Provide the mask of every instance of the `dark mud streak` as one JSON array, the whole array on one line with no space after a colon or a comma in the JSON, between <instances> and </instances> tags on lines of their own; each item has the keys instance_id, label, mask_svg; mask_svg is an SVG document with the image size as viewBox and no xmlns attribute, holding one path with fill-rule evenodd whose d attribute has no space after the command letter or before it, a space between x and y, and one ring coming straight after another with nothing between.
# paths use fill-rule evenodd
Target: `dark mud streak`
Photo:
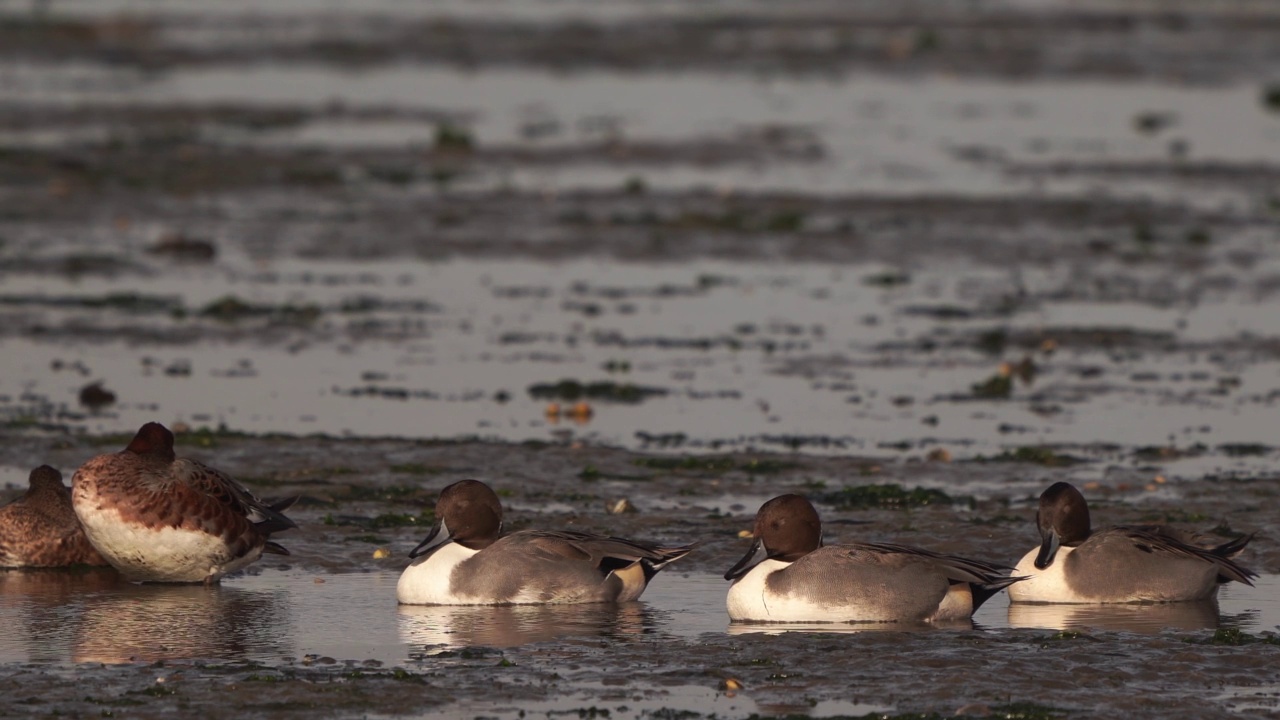
<instances>
[{"instance_id":1,"label":"dark mud streak","mask_svg":"<svg viewBox=\"0 0 1280 720\"><path fill-rule=\"evenodd\" d=\"M749 8L716 17L644 17L639 19L498 21L475 18L461 20L351 14L340 23L285 17L226 18L194 35L203 42L186 40L196 20L179 16L93 20L14 17L0 24L2 56L65 61L70 58L145 69L233 63L306 62L362 67L409 61L468 68L538 67L556 70L583 66L631 71L695 69L741 72L779 72L827 75L863 71L905 74L941 72L1016 78L1079 77L1217 81L1254 77L1279 60L1280 17L1255 5L1239 12L1197 13L1186 9L1069 9L984 6L981 12L966 12L960 5L869 3L811 3L787 13Z\"/></svg>"}]
</instances>

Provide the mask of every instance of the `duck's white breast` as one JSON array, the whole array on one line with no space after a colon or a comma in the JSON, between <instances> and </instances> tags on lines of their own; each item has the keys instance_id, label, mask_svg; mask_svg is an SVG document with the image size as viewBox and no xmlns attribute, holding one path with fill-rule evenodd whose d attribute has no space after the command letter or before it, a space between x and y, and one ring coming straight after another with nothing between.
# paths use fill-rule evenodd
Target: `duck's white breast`
<instances>
[{"instance_id":1,"label":"duck's white breast","mask_svg":"<svg viewBox=\"0 0 1280 720\"><path fill-rule=\"evenodd\" d=\"M199 582L211 577L216 579L222 575L240 569L260 556L260 550L253 551L240 558L230 558L227 547L222 538L205 532L169 527L153 528L124 520L118 511L108 508L76 507L88 540L100 554L130 580L161 582Z\"/></svg>"},{"instance_id":2,"label":"duck's white breast","mask_svg":"<svg viewBox=\"0 0 1280 720\"><path fill-rule=\"evenodd\" d=\"M765 583L771 574L789 567L791 563L768 559L755 566L748 574L731 584L727 599L727 608L731 619L764 622L821 622L826 621L839 622L841 618L829 616L823 609L799 597L772 593Z\"/></svg>"},{"instance_id":3,"label":"duck's white breast","mask_svg":"<svg viewBox=\"0 0 1280 720\"><path fill-rule=\"evenodd\" d=\"M1038 546L1028 552L1018 563L1012 575L1028 577L1008 587L1008 592L1012 602L1073 603L1090 603L1097 602L1078 595L1069 585L1065 575L1066 559L1074 549L1070 547L1060 547L1051 565L1042 571L1033 564L1039 552Z\"/></svg>"},{"instance_id":4,"label":"duck's white breast","mask_svg":"<svg viewBox=\"0 0 1280 720\"><path fill-rule=\"evenodd\" d=\"M459 564L475 555L477 551L450 541L425 557L411 563L400 576L397 586L397 601L402 604L439 605L473 605L490 604L482 598L458 596L453 592L452 579L453 571Z\"/></svg>"}]
</instances>

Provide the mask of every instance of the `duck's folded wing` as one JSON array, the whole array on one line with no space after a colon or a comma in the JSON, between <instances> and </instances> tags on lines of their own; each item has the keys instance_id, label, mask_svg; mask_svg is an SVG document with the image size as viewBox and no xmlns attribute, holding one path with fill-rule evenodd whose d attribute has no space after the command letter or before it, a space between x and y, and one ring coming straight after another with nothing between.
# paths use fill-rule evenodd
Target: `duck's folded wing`
<instances>
[{"instance_id":1,"label":"duck's folded wing","mask_svg":"<svg viewBox=\"0 0 1280 720\"><path fill-rule=\"evenodd\" d=\"M535 544L541 551L578 559L589 559L595 567L607 571L642 561L652 568L657 569L685 555L692 550L692 546L677 546L665 547L613 537L566 531L525 531L529 542Z\"/></svg>"},{"instance_id":2,"label":"duck's folded wing","mask_svg":"<svg viewBox=\"0 0 1280 720\"><path fill-rule=\"evenodd\" d=\"M244 516L262 532L266 534L296 528L296 524L280 512L292 504L293 498L269 505L254 495L245 487L223 472L193 460L182 458L173 462L173 471L184 480L189 487L219 502Z\"/></svg>"},{"instance_id":3,"label":"duck's folded wing","mask_svg":"<svg viewBox=\"0 0 1280 720\"><path fill-rule=\"evenodd\" d=\"M1168 537L1181 543L1209 551L1216 555L1229 558L1237 556L1252 539L1252 534L1238 536L1224 543L1220 542L1218 538L1192 531L1185 530L1166 525L1133 525L1124 527Z\"/></svg>"},{"instance_id":4,"label":"duck's folded wing","mask_svg":"<svg viewBox=\"0 0 1280 720\"><path fill-rule=\"evenodd\" d=\"M1011 578L1008 574L1013 568L957 556L932 552L921 548L890 543L857 543L850 546L870 552L888 555L900 555L928 559L941 570L952 581L973 583L979 585L1004 587L1022 578Z\"/></svg>"},{"instance_id":5,"label":"duck's folded wing","mask_svg":"<svg viewBox=\"0 0 1280 720\"><path fill-rule=\"evenodd\" d=\"M1179 534L1161 530L1152 530L1151 526L1117 526L1106 530L1095 532L1094 536L1110 534L1123 537L1140 551L1156 554L1166 554L1202 560L1216 565L1220 578L1252 585L1252 579L1257 577L1257 573L1236 563L1231 558L1240 552L1251 537L1239 538L1220 546L1208 548L1179 540Z\"/></svg>"}]
</instances>

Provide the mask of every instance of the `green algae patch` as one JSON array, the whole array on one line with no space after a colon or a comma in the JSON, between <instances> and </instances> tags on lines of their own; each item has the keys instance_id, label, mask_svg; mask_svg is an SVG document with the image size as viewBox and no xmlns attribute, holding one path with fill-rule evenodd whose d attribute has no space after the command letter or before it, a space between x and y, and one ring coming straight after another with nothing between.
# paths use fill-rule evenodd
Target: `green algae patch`
<instances>
[{"instance_id":1,"label":"green algae patch","mask_svg":"<svg viewBox=\"0 0 1280 720\"><path fill-rule=\"evenodd\" d=\"M1013 462L1037 464L1049 467L1065 467L1075 465L1085 461L1073 456L1059 453L1047 447L1024 446L1011 450L1007 450L995 456L988 457L980 455L974 458L974 462Z\"/></svg>"},{"instance_id":2,"label":"green algae patch","mask_svg":"<svg viewBox=\"0 0 1280 720\"><path fill-rule=\"evenodd\" d=\"M920 487L908 489L896 484L877 484L875 485L851 486L836 491L816 493L810 497L813 501L845 510L870 509L882 508L901 509L939 504L952 505L956 500L940 490Z\"/></svg>"},{"instance_id":3,"label":"green algae patch","mask_svg":"<svg viewBox=\"0 0 1280 720\"><path fill-rule=\"evenodd\" d=\"M637 404L648 398L668 395L668 391L660 388L608 381L602 381L586 383L570 379L565 379L555 383L538 383L529 387L528 392L531 397L538 400L566 401L591 400L632 404Z\"/></svg>"},{"instance_id":4,"label":"green algae patch","mask_svg":"<svg viewBox=\"0 0 1280 720\"><path fill-rule=\"evenodd\" d=\"M900 272L889 271L867 276L863 278L863 282L866 286L881 288L894 288L904 286L911 282L911 277L908 273Z\"/></svg>"},{"instance_id":5,"label":"green algae patch","mask_svg":"<svg viewBox=\"0 0 1280 720\"><path fill-rule=\"evenodd\" d=\"M1013 380L1012 375L996 374L984 381L971 385L971 391L975 399L1007 399L1011 396L1013 388Z\"/></svg>"},{"instance_id":6,"label":"green algae patch","mask_svg":"<svg viewBox=\"0 0 1280 720\"><path fill-rule=\"evenodd\" d=\"M1229 457L1239 457L1260 456L1268 454L1271 450L1270 446L1264 444L1254 443L1226 443L1218 446L1218 450Z\"/></svg>"},{"instance_id":7,"label":"green algae patch","mask_svg":"<svg viewBox=\"0 0 1280 720\"><path fill-rule=\"evenodd\" d=\"M251 304L234 295L228 295L208 303L198 311L199 316L213 319L221 322L232 323L245 319L259 317L267 317L277 321L295 324L310 324L321 318L322 310L317 304L276 306Z\"/></svg>"},{"instance_id":8,"label":"green algae patch","mask_svg":"<svg viewBox=\"0 0 1280 720\"><path fill-rule=\"evenodd\" d=\"M133 314L166 314L182 308L181 298L125 292L108 294L100 296L52 296L30 295L0 295L0 306L68 308L115 310Z\"/></svg>"},{"instance_id":9,"label":"green algae patch","mask_svg":"<svg viewBox=\"0 0 1280 720\"><path fill-rule=\"evenodd\" d=\"M1280 645L1280 637L1270 633L1259 635L1254 635L1237 628L1219 628L1209 638L1183 638L1184 642L1191 644L1216 645L1223 646L1240 646L1257 644Z\"/></svg>"},{"instance_id":10,"label":"green algae patch","mask_svg":"<svg viewBox=\"0 0 1280 720\"><path fill-rule=\"evenodd\" d=\"M682 471L709 474L724 474L735 470L752 475L775 474L798 467L798 464L769 459L752 458L744 461L728 456L682 456L678 457L644 457L633 460L633 464L639 467L668 472Z\"/></svg>"},{"instance_id":11,"label":"green algae patch","mask_svg":"<svg viewBox=\"0 0 1280 720\"><path fill-rule=\"evenodd\" d=\"M680 457L659 457L637 458L632 462L637 466L651 469L671 472L676 471L690 471L719 474L733 470L737 462L733 458L713 456L684 456Z\"/></svg>"}]
</instances>

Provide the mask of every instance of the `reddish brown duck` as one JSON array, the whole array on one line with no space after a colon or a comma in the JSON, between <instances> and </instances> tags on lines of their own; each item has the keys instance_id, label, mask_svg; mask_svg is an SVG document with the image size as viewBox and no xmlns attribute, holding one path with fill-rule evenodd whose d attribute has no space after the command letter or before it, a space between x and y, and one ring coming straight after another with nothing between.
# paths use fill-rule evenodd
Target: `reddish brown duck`
<instances>
[{"instance_id":1,"label":"reddish brown duck","mask_svg":"<svg viewBox=\"0 0 1280 720\"><path fill-rule=\"evenodd\" d=\"M146 423L122 452L97 456L83 465L73 477L72 503L91 543L110 564L131 580L157 582L217 582L223 575L239 570L259 558L263 552L288 555L287 550L268 539L271 533L297 527L281 513L292 504L292 499L269 506L225 473L196 461L175 457L173 433L159 423Z\"/></svg>"},{"instance_id":2,"label":"reddish brown duck","mask_svg":"<svg viewBox=\"0 0 1280 720\"><path fill-rule=\"evenodd\" d=\"M91 546L72 507L71 493L64 484L61 473L53 467L44 465L30 471L28 491L21 497L0 508L0 567L22 567L47 568L80 565L102 566L108 564Z\"/></svg>"}]
</instances>

